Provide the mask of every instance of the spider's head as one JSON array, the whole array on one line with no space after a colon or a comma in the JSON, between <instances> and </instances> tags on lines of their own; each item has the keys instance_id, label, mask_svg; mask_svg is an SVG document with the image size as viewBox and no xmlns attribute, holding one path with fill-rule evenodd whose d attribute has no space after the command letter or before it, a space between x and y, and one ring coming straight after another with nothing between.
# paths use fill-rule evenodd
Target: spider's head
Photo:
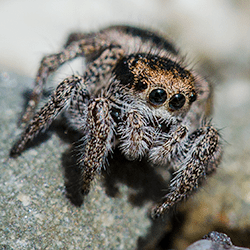
<instances>
[{"instance_id":1,"label":"spider's head","mask_svg":"<svg viewBox=\"0 0 250 250\"><path fill-rule=\"evenodd\" d=\"M170 59L148 54L133 54L120 61L114 71L116 77L120 82L120 84L124 86L133 97L146 105L157 113L161 114L166 113L166 111L172 115L183 115L189 110L190 106L196 99L196 93L194 83L194 76L186 69L180 66L180 64Z\"/></svg>"}]
</instances>

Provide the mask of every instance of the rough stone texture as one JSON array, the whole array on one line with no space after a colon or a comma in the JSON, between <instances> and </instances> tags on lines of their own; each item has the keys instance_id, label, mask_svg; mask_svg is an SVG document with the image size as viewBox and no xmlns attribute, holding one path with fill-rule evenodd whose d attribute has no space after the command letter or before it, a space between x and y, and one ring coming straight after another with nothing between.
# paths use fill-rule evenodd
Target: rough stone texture
<instances>
[{"instance_id":1,"label":"rough stone texture","mask_svg":"<svg viewBox=\"0 0 250 250\"><path fill-rule=\"evenodd\" d=\"M0 76L0 188L1 195L0 200L0 242L2 249L84 249L128 249L145 246L149 249L155 249L157 244L159 250L171 248L184 249L212 230L225 232L229 235L234 245L239 246L250 247L250 95L250 76L249 71L250 45L250 1L211 0L189 1L163 1L159 0L131 1L115 1L110 0L88 1L60 1L60 5L51 0L35 1L24 0L20 2L10 0L0 2L0 55L1 59ZM23 92L30 88L41 57L45 54L55 52L63 43L68 32L74 30L96 30L104 26L118 23L138 24L151 27L169 34L187 56L192 65L199 61L200 70L215 83L215 103L213 122L221 131L225 146L223 162L217 172L198 193L176 208L172 223L167 219L152 224L147 215L151 204L147 202L135 205L137 196L131 196L131 185L119 185L121 193L117 198L107 197L103 183L98 181L85 201L85 206L80 208L74 207L64 195L64 171L62 167L62 156L69 146L55 131L48 132L48 139L25 152L22 156L16 159L8 159L8 153L13 141L20 132L17 128L18 115L23 109L24 101ZM77 71L69 66L68 73L62 72L60 78ZM159 241L165 231L172 233L166 235L165 240Z\"/></svg>"}]
</instances>

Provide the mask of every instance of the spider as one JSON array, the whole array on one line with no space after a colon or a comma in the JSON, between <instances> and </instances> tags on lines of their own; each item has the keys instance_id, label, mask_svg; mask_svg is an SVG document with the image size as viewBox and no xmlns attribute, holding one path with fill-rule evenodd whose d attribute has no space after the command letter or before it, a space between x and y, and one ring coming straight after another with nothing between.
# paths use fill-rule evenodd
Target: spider
<instances>
[{"instance_id":1,"label":"spider","mask_svg":"<svg viewBox=\"0 0 250 250\"><path fill-rule=\"evenodd\" d=\"M10 156L18 156L25 148L26 144L34 138L39 132L47 129L60 113L65 112L71 126L77 130L82 135L81 154L78 165L81 170L82 188L83 195L87 195L90 189L91 183L95 177L107 164L107 157L118 147L121 153L130 161L139 161L144 159L153 166L162 166L173 170L174 174L171 180L169 192L163 197L162 201L152 209L152 217L156 218L163 214L194 191L203 180L210 174L215 171L221 159L222 152L219 132L204 118L209 114L211 99L211 85L192 70L188 70L174 45L159 34L139 28L128 26L113 26L94 33L72 33L68 38L63 50L56 54L45 56L42 60L35 82L35 86L22 119L23 123L27 124L26 128L11 150ZM83 75L73 75L62 81L57 87L47 103L34 115L36 107L41 98L43 90L49 75L57 70L64 62L83 56L86 60L86 69Z\"/></svg>"}]
</instances>

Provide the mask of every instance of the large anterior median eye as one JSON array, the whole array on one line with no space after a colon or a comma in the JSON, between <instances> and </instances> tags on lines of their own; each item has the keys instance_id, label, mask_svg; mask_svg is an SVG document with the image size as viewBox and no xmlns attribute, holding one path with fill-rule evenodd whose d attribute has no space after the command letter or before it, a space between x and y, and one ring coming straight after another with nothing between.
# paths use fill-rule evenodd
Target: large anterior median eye
<instances>
[{"instance_id":1,"label":"large anterior median eye","mask_svg":"<svg viewBox=\"0 0 250 250\"><path fill-rule=\"evenodd\" d=\"M184 95L179 93L174 95L170 98L169 103L169 105L170 109L175 110L177 110L183 107L185 103L186 99Z\"/></svg>"},{"instance_id":2,"label":"large anterior median eye","mask_svg":"<svg viewBox=\"0 0 250 250\"><path fill-rule=\"evenodd\" d=\"M154 89L149 95L149 101L154 105L160 105L164 103L166 101L167 97L166 91L163 89Z\"/></svg>"}]
</instances>

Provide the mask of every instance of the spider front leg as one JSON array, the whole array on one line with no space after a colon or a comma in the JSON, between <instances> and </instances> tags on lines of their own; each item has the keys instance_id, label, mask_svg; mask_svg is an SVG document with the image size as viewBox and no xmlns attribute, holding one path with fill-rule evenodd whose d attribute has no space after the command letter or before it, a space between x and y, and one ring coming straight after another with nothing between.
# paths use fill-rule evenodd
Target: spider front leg
<instances>
[{"instance_id":1,"label":"spider front leg","mask_svg":"<svg viewBox=\"0 0 250 250\"><path fill-rule=\"evenodd\" d=\"M206 177L209 174L215 171L220 161L222 153L217 130L208 124L208 125L202 127L193 132L191 135L187 135L186 140L184 140L181 146L183 154L179 154L179 152L176 152L176 156L182 163L179 167L177 171L175 172L175 176L172 180L170 186L170 192L163 199L163 203L155 207L152 211L152 217L156 218L163 214L167 210L186 197L194 191L198 186Z\"/></svg>"},{"instance_id":2,"label":"spider front leg","mask_svg":"<svg viewBox=\"0 0 250 250\"><path fill-rule=\"evenodd\" d=\"M83 195L88 194L90 189L90 185L95 176L105 165L107 159L108 153L110 153L112 149L112 140L114 139L114 135L115 123L113 119L110 114L110 105L108 100L104 98L96 98L89 104L88 109L86 130L88 131L85 137L85 144L83 148L83 152L78 163L82 173L82 191Z\"/></svg>"},{"instance_id":3,"label":"spider front leg","mask_svg":"<svg viewBox=\"0 0 250 250\"><path fill-rule=\"evenodd\" d=\"M27 143L33 139L41 130L45 131L48 127L56 118L62 111L69 108L69 112L73 110L75 115L78 114L77 117L82 120L78 123L85 121L83 120L84 114L87 107L86 102L88 102L89 96L87 89L83 81L83 78L79 76L71 76L73 77L66 78L63 82L59 84L55 91L52 95L50 100L38 111L29 124L21 136L21 138L16 142L11 150L10 155L14 157L20 154L24 149Z\"/></svg>"}]
</instances>

